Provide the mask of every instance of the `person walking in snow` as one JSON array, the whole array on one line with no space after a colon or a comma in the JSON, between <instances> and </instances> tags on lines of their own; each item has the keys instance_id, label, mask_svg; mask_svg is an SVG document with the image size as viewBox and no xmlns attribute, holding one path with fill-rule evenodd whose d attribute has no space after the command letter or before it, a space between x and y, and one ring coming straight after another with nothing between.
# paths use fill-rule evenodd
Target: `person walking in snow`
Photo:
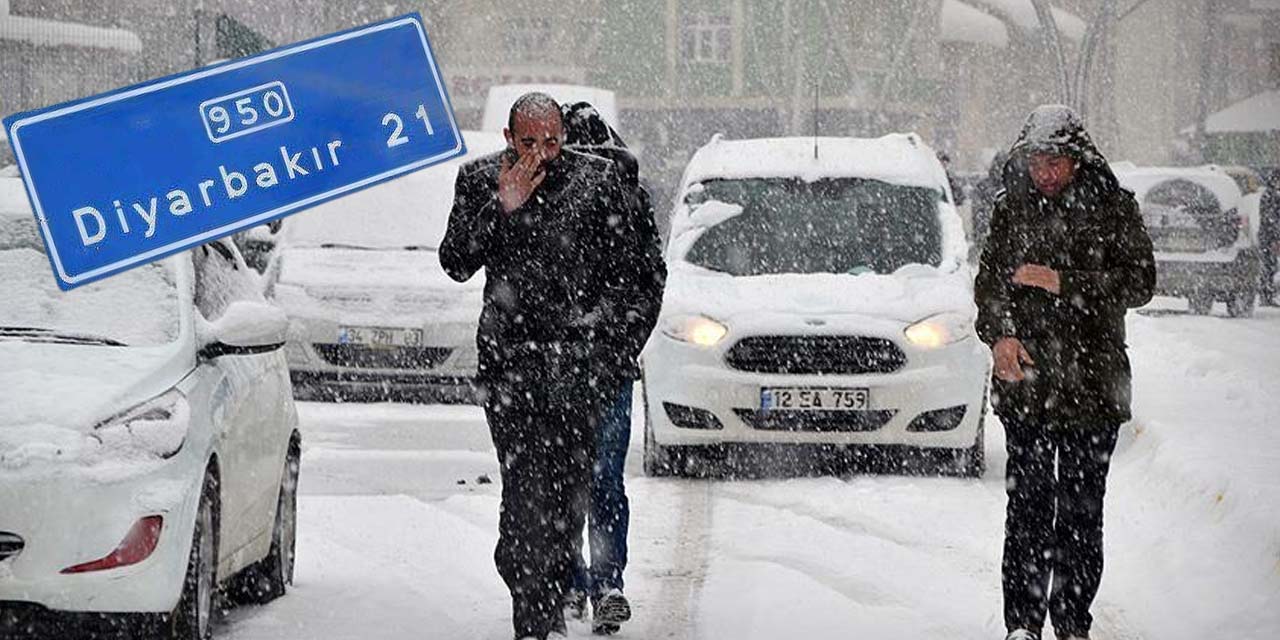
<instances>
[{"instance_id":1,"label":"person walking in snow","mask_svg":"<svg viewBox=\"0 0 1280 640\"><path fill-rule=\"evenodd\" d=\"M640 209L610 160L563 149L564 131L560 106L548 95L530 92L513 103L505 133L508 149L464 164L457 177L453 209L439 253L442 267L454 280L465 281L482 268L486 271L484 302L477 335L480 383L489 427L500 465L502 493L495 563L510 592L516 638L564 637L563 597L570 584L586 511L599 421L617 397L619 363L630 361L652 329L644 268L658 245L642 223Z\"/></svg>"},{"instance_id":2,"label":"person walking in snow","mask_svg":"<svg viewBox=\"0 0 1280 640\"><path fill-rule=\"evenodd\" d=\"M1030 114L1003 170L1004 189L996 203L975 286L978 333L993 351L992 405L1005 427L1007 442L1007 509L1003 565L1004 616L1009 640L1039 640L1047 614L1060 640L1088 638L1092 622L1089 610L1100 583L1103 566L1103 500L1110 460L1121 424L1130 419L1131 373L1125 345L1125 312L1151 300L1156 276L1152 246L1132 193L1122 189L1075 113L1063 106L1041 106Z\"/></svg>"},{"instance_id":3,"label":"person walking in snow","mask_svg":"<svg viewBox=\"0 0 1280 640\"><path fill-rule=\"evenodd\" d=\"M628 557L629 502L625 492L624 469L630 436L633 382L639 377L638 356L643 344L629 341L614 351L619 354L615 379L618 386L605 394L610 401L602 420L598 423L596 459L593 472L588 523L590 562L585 561L580 552L576 555L573 585L566 601L569 615L581 619L585 617L587 601L591 603L592 627L595 634L615 634L631 615L630 605L623 592L623 577ZM628 191L634 194L639 209L635 224L652 243L640 263L618 266L639 271L632 279L641 285L639 311L645 315L641 320L650 330L656 324L666 273L657 244L657 233L650 197L639 181L639 164L620 137L588 102L580 102L562 107L568 149L612 160Z\"/></svg>"}]
</instances>

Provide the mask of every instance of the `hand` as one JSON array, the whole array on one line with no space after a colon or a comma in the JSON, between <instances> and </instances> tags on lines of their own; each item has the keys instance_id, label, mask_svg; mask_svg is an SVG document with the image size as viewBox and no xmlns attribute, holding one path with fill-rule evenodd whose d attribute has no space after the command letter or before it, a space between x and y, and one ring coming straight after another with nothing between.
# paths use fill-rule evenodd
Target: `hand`
<instances>
[{"instance_id":1,"label":"hand","mask_svg":"<svg viewBox=\"0 0 1280 640\"><path fill-rule=\"evenodd\" d=\"M1034 264L1024 264L1015 271L1011 282L1020 285L1041 288L1055 295L1060 294L1061 281L1059 272L1051 268Z\"/></svg>"},{"instance_id":2,"label":"hand","mask_svg":"<svg viewBox=\"0 0 1280 640\"><path fill-rule=\"evenodd\" d=\"M510 213L524 204L546 177L545 171L541 169L542 154L527 154L512 164L505 153L502 157L498 182L498 194L501 205L505 212Z\"/></svg>"},{"instance_id":3,"label":"hand","mask_svg":"<svg viewBox=\"0 0 1280 640\"><path fill-rule=\"evenodd\" d=\"M1005 337L997 341L992 347L994 363L994 373L997 378L1006 382L1019 382L1025 379L1025 375L1022 369L1022 364L1034 366L1034 362L1019 340L1012 337Z\"/></svg>"}]
</instances>

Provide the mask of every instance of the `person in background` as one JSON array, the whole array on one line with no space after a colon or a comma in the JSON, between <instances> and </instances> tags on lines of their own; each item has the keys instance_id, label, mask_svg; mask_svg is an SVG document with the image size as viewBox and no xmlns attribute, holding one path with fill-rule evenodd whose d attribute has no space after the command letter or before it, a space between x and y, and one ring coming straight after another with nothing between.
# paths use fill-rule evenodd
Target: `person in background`
<instances>
[{"instance_id":1,"label":"person in background","mask_svg":"<svg viewBox=\"0 0 1280 640\"><path fill-rule=\"evenodd\" d=\"M1260 206L1259 241L1263 265L1261 279L1260 295L1262 304L1268 306L1280 306L1280 299L1277 299L1277 264L1280 259L1280 167L1272 167L1259 172L1263 175L1264 189Z\"/></svg>"},{"instance_id":2,"label":"person in background","mask_svg":"<svg viewBox=\"0 0 1280 640\"><path fill-rule=\"evenodd\" d=\"M981 254L988 235L992 213L998 194L1003 188L1002 172L1009 158L1008 152L1002 150L995 154L988 169L987 175L974 186L971 202L972 233L971 242L971 259L975 260Z\"/></svg>"},{"instance_id":3,"label":"person in background","mask_svg":"<svg viewBox=\"0 0 1280 640\"><path fill-rule=\"evenodd\" d=\"M459 169L447 232L439 250L441 265L453 280L466 281L483 268L487 276L477 338L480 383L486 417L500 465L502 492L495 563L510 592L515 638L540 640L567 636L562 600L569 589L587 507L600 420L617 399L619 363L629 361L652 329L646 305L653 239L646 235L634 194L627 189L613 161L564 149L564 129L560 105L543 93L521 96L510 109L506 150L471 161Z\"/></svg>"},{"instance_id":4,"label":"person in background","mask_svg":"<svg viewBox=\"0 0 1280 640\"><path fill-rule=\"evenodd\" d=\"M1002 577L1007 640L1040 640L1047 614L1059 640L1087 640L1093 623L1089 610L1100 583L1103 569L1103 503L1110 460L1121 424L1130 419L1131 373L1125 346L1126 310L1146 304L1153 296L1156 274L1152 245L1132 193L1122 189L1075 113L1065 106L1041 106L1030 114L1003 170L1004 191L996 200L989 236L981 257L975 287L978 335L993 351L992 405L1005 427L1007 448L1007 509Z\"/></svg>"},{"instance_id":5,"label":"person in background","mask_svg":"<svg viewBox=\"0 0 1280 640\"><path fill-rule=\"evenodd\" d=\"M604 635L616 633L631 616L630 605L623 592L628 552L629 502L625 492L624 469L631 431L631 411L634 381L639 377L638 356L643 343L630 342L616 350L622 358L617 364L618 388L608 393L613 399L599 425L588 520L589 563L577 554L572 590L565 602L569 615L581 619L586 616L586 604L590 601L593 632ZM615 130L607 124L591 104L580 102L562 107L566 136L566 148L607 159L614 162L627 190L635 195L638 208L635 224L650 246L641 264L627 265L640 271L635 280L643 286L636 309L645 315L641 321L651 329L657 321L666 273L661 257L650 197L639 181L639 164Z\"/></svg>"}]
</instances>

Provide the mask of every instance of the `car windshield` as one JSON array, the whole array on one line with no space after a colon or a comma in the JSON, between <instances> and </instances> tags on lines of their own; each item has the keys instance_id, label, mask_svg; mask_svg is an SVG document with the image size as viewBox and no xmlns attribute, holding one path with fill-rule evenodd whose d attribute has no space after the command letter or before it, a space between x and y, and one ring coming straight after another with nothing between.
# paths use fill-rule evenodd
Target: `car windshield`
<instances>
[{"instance_id":1,"label":"car windshield","mask_svg":"<svg viewBox=\"0 0 1280 640\"><path fill-rule=\"evenodd\" d=\"M0 302L0 342L14 340L68 344L120 346L156 346L171 343L179 334L180 321L178 291L172 268L164 263L155 263L134 269L64 292L57 287L34 217L27 211L6 211L0 201Z\"/></svg>"},{"instance_id":2,"label":"car windshield","mask_svg":"<svg viewBox=\"0 0 1280 640\"><path fill-rule=\"evenodd\" d=\"M704 198L741 206L742 212L704 231L685 256L691 264L738 276L790 273L891 273L908 264L938 265L941 260L941 226L937 207L942 195L933 189L892 185L871 179L839 178L811 181L789 178L713 180L702 183Z\"/></svg>"},{"instance_id":3,"label":"car windshield","mask_svg":"<svg viewBox=\"0 0 1280 640\"><path fill-rule=\"evenodd\" d=\"M1141 210L1155 249L1161 251L1184 252L1201 252L1228 246L1234 243L1238 234L1234 210L1224 211L1217 197L1206 187L1190 180L1178 178L1162 182L1152 187L1142 199Z\"/></svg>"},{"instance_id":4,"label":"car windshield","mask_svg":"<svg viewBox=\"0 0 1280 640\"><path fill-rule=\"evenodd\" d=\"M290 246L367 249L437 248L443 238L452 204L454 183L458 166L457 162L450 162L406 175L325 203L290 217L285 223L287 241Z\"/></svg>"}]
</instances>

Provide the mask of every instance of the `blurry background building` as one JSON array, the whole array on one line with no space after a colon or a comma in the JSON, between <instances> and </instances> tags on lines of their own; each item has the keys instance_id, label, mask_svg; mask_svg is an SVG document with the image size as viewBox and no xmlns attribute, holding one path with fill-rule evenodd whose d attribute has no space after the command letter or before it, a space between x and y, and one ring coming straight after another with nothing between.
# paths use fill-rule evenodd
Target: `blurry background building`
<instances>
[{"instance_id":1,"label":"blurry background building","mask_svg":"<svg viewBox=\"0 0 1280 640\"><path fill-rule=\"evenodd\" d=\"M671 188L691 153L718 131L730 136L808 135L816 127L823 135L877 135L893 130L915 129L963 169L980 171L996 148L1008 147L1027 111L1038 103L1062 101L1058 69L1033 0L520 0L112 0L0 0L0 114L46 105L412 11L422 12L463 128L478 128L487 88L497 83L585 83L617 92L623 134L642 154L649 177L663 192ZM1109 157L1147 163L1218 161L1280 164L1280 144L1273 129L1237 131L1242 122L1266 121L1280 87L1280 0L1055 0L1052 13L1069 76L1103 23L1109 36L1093 51L1084 104L1089 123ZM1234 105L1239 108L1214 122L1211 116Z\"/></svg>"}]
</instances>

